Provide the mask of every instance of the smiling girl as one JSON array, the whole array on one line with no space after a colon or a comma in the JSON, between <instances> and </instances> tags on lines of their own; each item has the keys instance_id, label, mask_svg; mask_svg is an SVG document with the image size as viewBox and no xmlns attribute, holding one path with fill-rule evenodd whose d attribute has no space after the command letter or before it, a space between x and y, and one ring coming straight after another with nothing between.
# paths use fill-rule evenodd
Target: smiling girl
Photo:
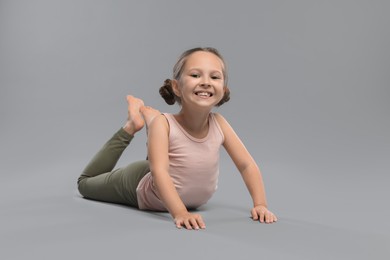
<instances>
[{"instance_id":1,"label":"smiling girl","mask_svg":"<svg viewBox=\"0 0 390 260\"><path fill-rule=\"evenodd\" d=\"M205 229L205 224L201 215L192 213L190 209L195 209L207 202L216 190L219 172L219 148L223 146L239 170L253 201L251 213L252 219L271 224L278 219L268 208L261 173L256 163L232 128L222 115L212 112L213 107L222 105L230 99L230 93L228 88L225 61L215 48L194 48L183 53L173 68L173 79L168 79L160 89L160 94L168 104L179 103L181 110L176 114L163 113L144 105L143 101L132 96L127 96L128 108L128 119L125 125L107 142L86 167L78 180L79 191L86 198L129 205L144 210L167 211L172 215L176 228ZM145 123L148 131L148 160L138 161L123 168L113 170L122 153L136 133L142 129Z\"/></svg>"}]
</instances>

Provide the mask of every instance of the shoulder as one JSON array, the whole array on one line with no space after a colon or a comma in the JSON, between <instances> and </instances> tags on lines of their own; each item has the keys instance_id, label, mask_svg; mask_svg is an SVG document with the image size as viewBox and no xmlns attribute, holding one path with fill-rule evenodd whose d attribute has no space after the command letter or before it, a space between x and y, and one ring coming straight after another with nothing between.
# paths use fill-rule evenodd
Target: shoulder
<instances>
[{"instance_id":1,"label":"shoulder","mask_svg":"<svg viewBox=\"0 0 390 260\"><path fill-rule=\"evenodd\" d=\"M225 140L230 138L230 135L231 137L233 133L234 135L234 131L233 129L227 120L221 114L217 113L213 113L214 117L220 128L225 138Z\"/></svg>"},{"instance_id":2,"label":"shoulder","mask_svg":"<svg viewBox=\"0 0 390 260\"><path fill-rule=\"evenodd\" d=\"M219 113L213 113L213 115L215 119L223 131L224 131L224 128L229 127L230 127L230 126L227 120Z\"/></svg>"},{"instance_id":3,"label":"shoulder","mask_svg":"<svg viewBox=\"0 0 390 260\"><path fill-rule=\"evenodd\" d=\"M224 117L219 113L212 113L212 115L218 120L216 121L223 119L224 121Z\"/></svg>"},{"instance_id":4,"label":"shoulder","mask_svg":"<svg viewBox=\"0 0 390 260\"><path fill-rule=\"evenodd\" d=\"M169 124L167 119L165 115L164 114L160 114L155 117L148 127L150 132L151 131L158 130L156 131L166 130L168 133L169 131Z\"/></svg>"},{"instance_id":5,"label":"shoulder","mask_svg":"<svg viewBox=\"0 0 390 260\"><path fill-rule=\"evenodd\" d=\"M239 140L239 138L235 131L228 121L220 114L218 113L214 113L214 116L220 127L223 133L225 138L224 145L226 145L232 142L237 143Z\"/></svg>"}]
</instances>

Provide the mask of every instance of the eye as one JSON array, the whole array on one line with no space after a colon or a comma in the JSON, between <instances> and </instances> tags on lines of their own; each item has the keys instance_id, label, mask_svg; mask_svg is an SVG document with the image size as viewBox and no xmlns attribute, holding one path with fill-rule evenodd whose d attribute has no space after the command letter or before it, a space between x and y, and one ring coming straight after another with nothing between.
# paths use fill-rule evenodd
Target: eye
<instances>
[{"instance_id":1,"label":"eye","mask_svg":"<svg viewBox=\"0 0 390 260\"><path fill-rule=\"evenodd\" d=\"M192 73L190 76L194 78L198 78L201 76L198 74Z\"/></svg>"},{"instance_id":2,"label":"eye","mask_svg":"<svg viewBox=\"0 0 390 260\"><path fill-rule=\"evenodd\" d=\"M222 77L218 76L214 75L216 76L212 76L210 77L214 80L222 79L220 78Z\"/></svg>"}]
</instances>

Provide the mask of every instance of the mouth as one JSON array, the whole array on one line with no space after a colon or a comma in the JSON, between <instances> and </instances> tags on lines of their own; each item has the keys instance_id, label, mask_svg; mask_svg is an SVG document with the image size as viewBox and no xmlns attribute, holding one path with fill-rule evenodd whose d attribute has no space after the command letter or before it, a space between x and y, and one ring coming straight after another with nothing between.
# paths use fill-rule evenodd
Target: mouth
<instances>
[{"instance_id":1,"label":"mouth","mask_svg":"<svg viewBox=\"0 0 390 260\"><path fill-rule=\"evenodd\" d=\"M213 95L213 93L205 91L198 91L194 93L196 94L195 95L199 96L200 97L212 97Z\"/></svg>"}]
</instances>

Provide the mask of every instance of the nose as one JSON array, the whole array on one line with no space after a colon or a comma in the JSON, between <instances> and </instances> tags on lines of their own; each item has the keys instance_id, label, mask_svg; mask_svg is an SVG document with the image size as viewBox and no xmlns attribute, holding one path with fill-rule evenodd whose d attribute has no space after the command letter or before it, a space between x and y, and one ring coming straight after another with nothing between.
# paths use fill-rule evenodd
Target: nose
<instances>
[{"instance_id":1,"label":"nose","mask_svg":"<svg viewBox=\"0 0 390 260\"><path fill-rule=\"evenodd\" d=\"M204 77L201 84L199 84L203 87L207 87L206 88L211 86L211 85L209 77Z\"/></svg>"}]
</instances>

